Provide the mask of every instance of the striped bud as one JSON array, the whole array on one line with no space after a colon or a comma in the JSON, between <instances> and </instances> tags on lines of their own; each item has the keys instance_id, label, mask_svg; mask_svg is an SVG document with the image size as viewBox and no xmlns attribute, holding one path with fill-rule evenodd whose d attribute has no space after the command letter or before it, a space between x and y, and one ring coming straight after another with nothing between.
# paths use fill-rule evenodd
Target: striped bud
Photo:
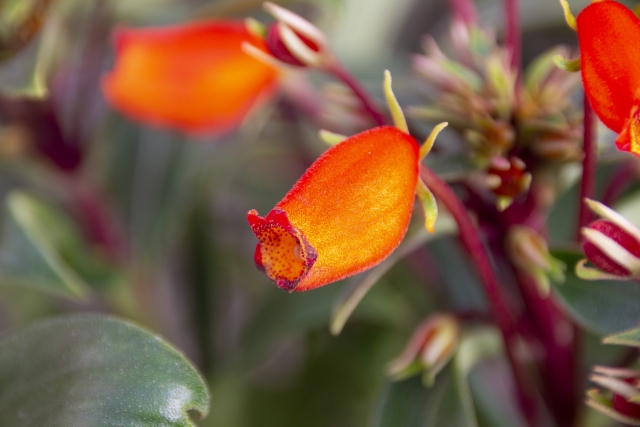
<instances>
[{"instance_id":1,"label":"striped bud","mask_svg":"<svg viewBox=\"0 0 640 427\"><path fill-rule=\"evenodd\" d=\"M586 257L598 270L585 266L586 259L576 266L576 273L584 279L617 279L622 280L640 277L640 230L619 214L601 203L587 199L586 202L593 211L602 217L581 230L584 239L583 248Z\"/></svg>"}]
</instances>

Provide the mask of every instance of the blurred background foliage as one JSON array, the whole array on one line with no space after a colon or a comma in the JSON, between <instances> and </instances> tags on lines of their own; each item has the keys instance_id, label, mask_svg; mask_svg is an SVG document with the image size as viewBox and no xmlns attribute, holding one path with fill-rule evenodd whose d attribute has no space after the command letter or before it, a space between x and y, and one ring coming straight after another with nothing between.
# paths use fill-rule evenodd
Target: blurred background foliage
<instances>
[{"instance_id":1,"label":"blurred background foliage","mask_svg":"<svg viewBox=\"0 0 640 427\"><path fill-rule=\"evenodd\" d=\"M0 244L0 331L8 331L54 315L66 313L110 313L129 319L159 334L185 354L203 373L211 393L209 416L197 425L222 427L409 426L474 425L489 426L523 425L508 389L511 376L492 329L481 325L489 350L469 362L454 363L441 373L434 389L425 389L417 379L392 384L386 379L385 366L403 347L417 323L429 313L445 309L474 313L486 313L487 304L473 271L464 264L460 245L447 227L430 241L397 260L357 308L339 336L329 334L332 308L362 276L310 292L289 294L276 288L253 265L254 237L244 218L248 210L269 211L325 147L309 122L283 97L252 115L241 129L223 138L195 138L134 123L107 108L100 91L100 78L113 62L112 29L119 25L142 26L182 22L192 19L256 17L266 21L258 0L5 0L0 2L0 187L2 234ZM444 0L318 0L310 2L280 2L316 22L327 34L334 52L379 96L382 73L388 67L394 74L397 93L403 106L416 102L410 71L410 55L419 52L421 35L429 33L445 46L450 14ZM524 63L559 43L575 47L575 34L567 28L556 0L522 0ZM550 235L557 245L572 240L576 190L559 199L549 221ZM584 373L594 363L615 364L626 355L623 349L599 345L597 333L608 330L587 332L581 344L586 358ZM478 0L481 22L502 32L502 1ZM607 425L609 421L586 409L588 425ZM438 145L456 144L457 135L445 132ZM408 235L418 233L422 216L417 214ZM327 85L327 78L311 73L318 86ZM571 2L575 11L587 5L588 0ZM572 302L571 287L562 290Z\"/></svg>"}]
</instances>

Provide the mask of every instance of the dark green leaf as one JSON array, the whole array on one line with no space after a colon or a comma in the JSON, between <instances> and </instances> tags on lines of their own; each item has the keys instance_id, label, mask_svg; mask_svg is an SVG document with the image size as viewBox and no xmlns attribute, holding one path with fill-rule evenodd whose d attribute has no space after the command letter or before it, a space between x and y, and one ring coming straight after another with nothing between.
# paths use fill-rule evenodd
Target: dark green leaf
<instances>
[{"instance_id":1,"label":"dark green leaf","mask_svg":"<svg viewBox=\"0 0 640 427\"><path fill-rule=\"evenodd\" d=\"M134 325L109 317L84 315L63 317L45 321L9 335L0 341L0 426L42 427L137 426L164 427L193 426L186 411L193 410L203 417L208 411L208 391L201 377L184 356L160 338Z\"/></svg>"},{"instance_id":2,"label":"dark green leaf","mask_svg":"<svg viewBox=\"0 0 640 427\"><path fill-rule=\"evenodd\" d=\"M414 378L400 382L389 383L384 391L377 414L374 418L373 427L390 427L394 426L413 427L423 427L426 417L426 405L436 394L437 389L441 384L441 378L439 378L435 388L425 388L418 376ZM445 375L444 371L441 376Z\"/></svg>"},{"instance_id":3,"label":"dark green leaf","mask_svg":"<svg viewBox=\"0 0 640 427\"><path fill-rule=\"evenodd\" d=\"M426 427L451 426L470 427L466 420L459 388L453 374L451 364L439 374L433 387L427 388L423 385L420 376L404 381L388 384L385 390L373 423L373 427Z\"/></svg>"},{"instance_id":4,"label":"dark green leaf","mask_svg":"<svg viewBox=\"0 0 640 427\"><path fill-rule=\"evenodd\" d=\"M634 281L608 281L604 280L592 281L585 281L575 276L574 265L585 256L577 252L561 251L552 251L554 256L567 264L566 279L564 284L554 286L556 294L574 319L587 328L601 335L609 334L629 329L637 325L640 318L640 284Z\"/></svg>"},{"instance_id":5,"label":"dark green leaf","mask_svg":"<svg viewBox=\"0 0 640 427\"><path fill-rule=\"evenodd\" d=\"M393 427L397 426L410 427L433 427L446 426L477 427L475 410L467 378L472 369L477 363L485 358L498 355L502 350L502 342L497 330L490 328L469 329L462 334L456 355L446 368L437 375L435 386L426 389L418 377L405 381L392 383L387 386L373 424L376 427Z\"/></svg>"}]
</instances>

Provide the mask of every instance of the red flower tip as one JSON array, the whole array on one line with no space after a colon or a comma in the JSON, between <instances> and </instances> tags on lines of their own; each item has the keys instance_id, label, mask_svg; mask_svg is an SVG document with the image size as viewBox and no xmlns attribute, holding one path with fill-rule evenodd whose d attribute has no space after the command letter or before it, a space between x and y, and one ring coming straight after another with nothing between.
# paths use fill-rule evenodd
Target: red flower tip
<instances>
[{"instance_id":1,"label":"red flower tip","mask_svg":"<svg viewBox=\"0 0 640 427\"><path fill-rule=\"evenodd\" d=\"M281 288L299 291L312 289L342 279L370 268L384 260L400 243L406 232L412 212L418 179L418 144L412 137L394 127L383 126L355 135L330 148L310 167L289 192L263 220L253 210L248 213L249 224L259 241L254 258L257 266Z\"/></svg>"},{"instance_id":2,"label":"red flower tip","mask_svg":"<svg viewBox=\"0 0 640 427\"><path fill-rule=\"evenodd\" d=\"M578 35L581 55L581 72L586 93L595 112L606 126L621 134L616 142L619 149L640 155L640 135L628 127L638 128L638 120L636 112L640 87L640 69L637 65L637 59L640 55L640 20L625 6L613 0L606 0L592 3L580 12L577 18Z\"/></svg>"},{"instance_id":3,"label":"red flower tip","mask_svg":"<svg viewBox=\"0 0 640 427\"><path fill-rule=\"evenodd\" d=\"M265 218L258 217L256 210L251 210L246 217L254 233L259 240L254 256L254 261L257 267L262 271L281 288L292 292L314 264L317 258L317 254L314 249L307 241L302 233L292 226L287 217L286 212L274 208Z\"/></svg>"},{"instance_id":4,"label":"red flower tip","mask_svg":"<svg viewBox=\"0 0 640 427\"><path fill-rule=\"evenodd\" d=\"M241 51L241 44L246 41L266 51L263 41L249 33L242 22L218 21L204 21L194 23L158 28L130 29L118 29L115 34L116 59L114 69L103 77L102 89L106 99L114 108L135 119L149 124L172 127L188 133L223 133L235 128L263 95L273 91L277 75L274 69Z\"/></svg>"}]
</instances>

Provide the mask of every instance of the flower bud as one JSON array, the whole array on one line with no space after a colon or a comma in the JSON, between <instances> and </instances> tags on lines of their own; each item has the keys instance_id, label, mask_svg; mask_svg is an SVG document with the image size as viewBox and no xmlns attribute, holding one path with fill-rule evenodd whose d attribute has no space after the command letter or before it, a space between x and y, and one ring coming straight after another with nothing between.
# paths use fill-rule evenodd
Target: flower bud
<instances>
[{"instance_id":1,"label":"flower bud","mask_svg":"<svg viewBox=\"0 0 640 427\"><path fill-rule=\"evenodd\" d=\"M576 272L579 277L589 280L598 279L617 279L622 280L640 277L640 230L619 214L600 203L587 199L586 202L592 210L604 218L595 221L581 231L585 239L583 248L586 258L600 270L595 270L584 265L586 260L581 261L576 267Z\"/></svg>"},{"instance_id":2,"label":"flower bud","mask_svg":"<svg viewBox=\"0 0 640 427\"><path fill-rule=\"evenodd\" d=\"M264 2L264 9L277 20L267 29L266 42L269 52L277 59L290 65L320 67L330 64L330 57L325 36L317 27L293 12L269 2Z\"/></svg>"},{"instance_id":3,"label":"flower bud","mask_svg":"<svg viewBox=\"0 0 640 427\"><path fill-rule=\"evenodd\" d=\"M640 372L631 369L596 366L590 380L605 390L592 389L587 392L587 405L625 424L637 426L640 426Z\"/></svg>"},{"instance_id":4,"label":"flower bud","mask_svg":"<svg viewBox=\"0 0 640 427\"><path fill-rule=\"evenodd\" d=\"M282 39L281 32L284 24L276 21L267 28L266 43L269 53L279 60L287 64L297 66L304 66L308 65L301 61L293 54L289 50ZM297 37L309 48L315 52L319 51L318 46L312 41L302 35L294 32Z\"/></svg>"},{"instance_id":5,"label":"flower bud","mask_svg":"<svg viewBox=\"0 0 640 427\"><path fill-rule=\"evenodd\" d=\"M522 160L516 157L512 157L508 160L501 157L494 157L491 161L487 174L491 177L496 177L491 189L496 195L501 196L514 197L527 190L530 183L531 177L529 173L525 172L526 165Z\"/></svg>"},{"instance_id":6,"label":"flower bud","mask_svg":"<svg viewBox=\"0 0 640 427\"><path fill-rule=\"evenodd\" d=\"M531 174L525 171L526 167L525 163L520 159L516 157L512 157L508 159L501 157L493 157L490 162L486 177L486 183L491 190L498 198L498 206L499 210L503 210L510 205L514 198L523 192L527 191L531 182Z\"/></svg>"},{"instance_id":7,"label":"flower bud","mask_svg":"<svg viewBox=\"0 0 640 427\"><path fill-rule=\"evenodd\" d=\"M423 383L428 386L432 385L438 372L443 368L453 355L459 342L460 328L458 320L453 315L440 313L429 316L415 331L401 355L389 363L387 370L389 376L395 380L402 380L422 372Z\"/></svg>"},{"instance_id":8,"label":"flower bud","mask_svg":"<svg viewBox=\"0 0 640 427\"><path fill-rule=\"evenodd\" d=\"M525 226L514 226L509 229L506 239L506 247L508 256L514 265L528 272L535 280L541 295L548 295L550 287L550 279L559 282L564 281L564 271L565 265L550 255L546 241L534 230Z\"/></svg>"}]
</instances>

